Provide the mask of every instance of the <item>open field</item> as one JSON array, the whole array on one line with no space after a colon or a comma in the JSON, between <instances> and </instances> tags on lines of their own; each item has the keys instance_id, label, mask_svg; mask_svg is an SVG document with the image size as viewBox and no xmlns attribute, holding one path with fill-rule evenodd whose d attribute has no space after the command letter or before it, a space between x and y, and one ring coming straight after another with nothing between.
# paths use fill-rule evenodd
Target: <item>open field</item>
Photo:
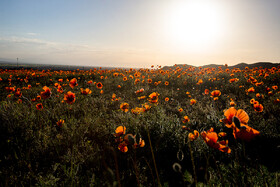
<instances>
[{"instance_id":1,"label":"open field","mask_svg":"<svg viewBox=\"0 0 280 187\"><path fill-rule=\"evenodd\" d=\"M212 68L197 68L183 65L167 68L153 67L149 69L107 69L97 68L89 70L58 71L26 69L12 70L0 69L0 143L1 150L0 159L0 186L54 185L75 186L191 186L199 185L220 186L279 186L280 159L280 84L280 67L228 68L227 66Z\"/></svg>"}]
</instances>

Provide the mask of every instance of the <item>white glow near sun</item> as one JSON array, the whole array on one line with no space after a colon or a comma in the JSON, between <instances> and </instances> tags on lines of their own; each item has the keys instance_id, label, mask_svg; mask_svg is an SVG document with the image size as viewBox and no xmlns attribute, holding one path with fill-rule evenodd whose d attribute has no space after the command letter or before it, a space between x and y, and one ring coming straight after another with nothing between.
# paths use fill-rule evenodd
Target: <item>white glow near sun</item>
<instances>
[{"instance_id":1,"label":"white glow near sun","mask_svg":"<svg viewBox=\"0 0 280 187\"><path fill-rule=\"evenodd\" d=\"M223 20L223 16L221 10L219 7L209 3L210 1L206 1L194 0L192 1L185 1L184 3L176 4L173 6L168 8L168 12L164 22L165 22L165 26L164 31L167 39L175 46L177 50L181 50L196 51L200 52L204 50L207 50L213 46L220 38L223 33L223 29L224 25Z\"/></svg>"}]
</instances>

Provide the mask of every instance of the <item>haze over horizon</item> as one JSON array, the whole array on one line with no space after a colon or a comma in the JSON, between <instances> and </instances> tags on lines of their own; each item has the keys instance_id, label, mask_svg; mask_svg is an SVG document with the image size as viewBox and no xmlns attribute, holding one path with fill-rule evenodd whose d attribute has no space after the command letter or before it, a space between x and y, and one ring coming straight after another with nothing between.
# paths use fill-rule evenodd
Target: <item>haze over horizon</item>
<instances>
[{"instance_id":1,"label":"haze over horizon","mask_svg":"<svg viewBox=\"0 0 280 187\"><path fill-rule=\"evenodd\" d=\"M158 0L150 1L107 0L103 1L91 0L76 1L72 0L51 0L47 1L37 0L22 1L17 0L0 1L0 60L4 59L16 61L18 57L20 61L33 63L96 66L131 67L149 67L153 65L162 65L187 64L197 66L212 64L224 64L233 65L243 62L247 63L264 62L280 62L280 0L265 1L261 0L249 0L245 1L239 0L230 1L212 0L170 0L162 1Z\"/></svg>"}]
</instances>

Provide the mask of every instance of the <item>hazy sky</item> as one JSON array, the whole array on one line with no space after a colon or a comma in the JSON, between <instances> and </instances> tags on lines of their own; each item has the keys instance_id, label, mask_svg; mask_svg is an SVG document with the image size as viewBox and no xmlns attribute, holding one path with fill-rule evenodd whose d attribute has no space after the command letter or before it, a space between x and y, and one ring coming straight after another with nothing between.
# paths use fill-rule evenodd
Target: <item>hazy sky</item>
<instances>
[{"instance_id":1,"label":"hazy sky","mask_svg":"<svg viewBox=\"0 0 280 187\"><path fill-rule=\"evenodd\" d=\"M182 1L174 0L63 0L0 0L0 60L7 60L16 61L17 56L21 62L81 65L130 67L148 67L152 65L160 65L187 64L199 66L212 63L233 65L242 62L251 63L263 61L280 62L280 0L188 0Z\"/></svg>"}]
</instances>

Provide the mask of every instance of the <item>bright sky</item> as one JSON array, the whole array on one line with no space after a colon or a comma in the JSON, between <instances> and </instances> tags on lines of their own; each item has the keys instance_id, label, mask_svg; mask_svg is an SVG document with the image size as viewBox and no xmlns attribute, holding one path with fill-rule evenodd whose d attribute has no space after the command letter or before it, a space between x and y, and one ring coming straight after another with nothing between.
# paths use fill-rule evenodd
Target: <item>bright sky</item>
<instances>
[{"instance_id":1,"label":"bright sky","mask_svg":"<svg viewBox=\"0 0 280 187\"><path fill-rule=\"evenodd\" d=\"M280 62L280 0L165 0L142 0L136 1L126 0L0 0L0 60L16 61L16 57L23 62L57 64L101 66L130 67L149 67L153 65L161 65L188 64L197 66L209 64L227 64L232 65L242 62L250 63L259 62Z\"/></svg>"}]
</instances>

